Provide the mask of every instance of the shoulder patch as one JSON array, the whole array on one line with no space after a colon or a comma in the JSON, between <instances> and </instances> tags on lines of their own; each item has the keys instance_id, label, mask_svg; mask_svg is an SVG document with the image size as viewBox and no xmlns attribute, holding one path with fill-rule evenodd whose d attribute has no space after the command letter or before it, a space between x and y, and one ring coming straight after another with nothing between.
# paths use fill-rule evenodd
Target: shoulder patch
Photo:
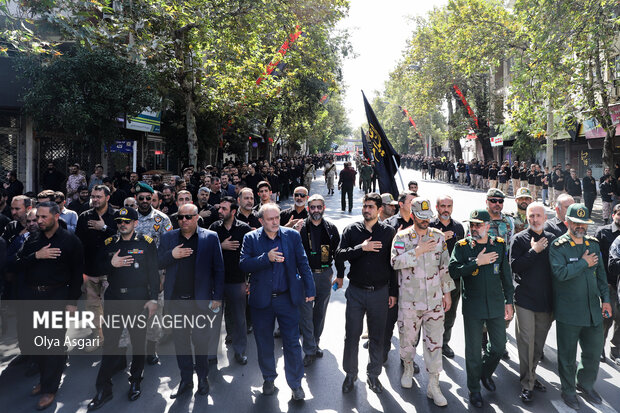
<instances>
[{"instance_id":1,"label":"shoulder patch","mask_svg":"<svg viewBox=\"0 0 620 413\"><path fill-rule=\"evenodd\" d=\"M467 245L467 240L465 239L461 239L463 240L458 241L458 245L463 246Z\"/></svg>"},{"instance_id":2,"label":"shoulder patch","mask_svg":"<svg viewBox=\"0 0 620 413\"><path fill-rule=\"evenodd\" d=\"M505 240L501 237L496 237L496 241L500 243L505 243Z\"/></svg>"},{"instance_id":3,"label":"shoulder patch","mask_svg":"<svg viewBox=\"0 0 620 413\"><path fill-rule=\"evenodd\" d=\"M554 243L555 246L559 246L567 242L567 239L565 238L561 238L557 239Z\"/></svg>"},{"instance_id":4,"label":"shoulder patch","mask_svg":"<svg viewBox=\"0 0 620 413\"><path fill-rule=\"evenodd\" d=\"M113 237L108 237L110 238L105 239L104 243L106 246L110 244L113 240Z\"/></svg>"},{"instance_id":5,"label":"shoulder patch","mask_svg":"<svg viewBox=\"0 0 620 413\"><path fill-rule=\"evenodd\" d=\"M585 238L586 239L592 241L594 241L598 243L599 242L598 238L595 237L590 235L586 235Z\"/></svg>"},{"instance_id":6,"label":"shoulder patch","mask_svg":"<svg viewBox=\"0 0 620 413\"><path fill-rule=\"evenodd\" d=\"M149 242L147 243L151 243L153 242L153 238L147 235L143 235L145 241Z\"/></svg>"}]
</instances>

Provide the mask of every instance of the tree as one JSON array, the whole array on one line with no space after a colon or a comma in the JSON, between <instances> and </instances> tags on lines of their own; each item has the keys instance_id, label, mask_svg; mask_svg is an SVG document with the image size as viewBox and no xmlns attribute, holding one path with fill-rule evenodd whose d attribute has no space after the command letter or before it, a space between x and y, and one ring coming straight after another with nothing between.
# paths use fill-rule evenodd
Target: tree
<instances>
[{"instance_id":1,"label":"tree","mask_svg":"<svg viewBox=\"0 0 620 413\"><path fill-rule=\"evenodd\" d=\"M30 85L23 95L24 112L33 118L37 126L45 130L60 131L87 138L95 144L111 140L119 135L118 117L136 116L147 107L158 108L159 98L154 88L154 75L139 65L130 63L105 50L89 51L80 48L66 55L51 57L47 55L40 55L23 58L18 64L23 77L29 81Z\"/></svg>"}]
</instances>

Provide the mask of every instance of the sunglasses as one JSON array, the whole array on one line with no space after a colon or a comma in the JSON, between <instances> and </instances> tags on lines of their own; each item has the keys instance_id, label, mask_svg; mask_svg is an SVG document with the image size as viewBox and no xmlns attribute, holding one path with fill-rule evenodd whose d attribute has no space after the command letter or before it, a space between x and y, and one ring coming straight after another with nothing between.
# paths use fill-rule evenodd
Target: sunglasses
<instances>
[{"instance_id":1,"label":"sunglasses","mask_svg":"<svg viewBox=\"0 0 620 413\"><path fill-rule=\"evenodd\" d=\"M118 225L123 224L128 224L133 220L124 218L117 218L119 219L115 219L115 221Z\"/></svg>"},{"instance_id":2,"label":"sunglasses","mask_svg":"<svg viewBox=\"0 0 620 413\"><path fill-rule=\"evenodd\" d=\"M197 215L195 214L187 215L183 215L179 214L178 217L178 219L179 221L184 219L186 220L190 220Z\"/></svg>"},{"instance_id":3,"label":"sunglasses","mask_svg":"<svg viewBox=\"0 0 620 413\"><path fill-rule=\"evenodd\" d=\"M312 210L323 210L323 206L321 205L317 205L315 206L309 206L309 209Z\"/></svg>"},{"instance_id":4,"label":"sunglasses","mask_svg":"<svg viewBox=\"0 0 620 413\"><path fill-rule=\"evenodd\" d=\"M299 197L304 198L308 195L301 193L296 193L295 192L294 197Z\"/></svg>"},{"instance_id":5,"label":"sunglasses","mask_svg":"<svg viewBox=\"0 0 620 413\"><path fill-rule=\"evenodd\" d=\"M135 208L135 204L125 204L124 207L127 208Z\"/></svg>"},{"instance_id":6,"label":"sunglasses","mask_svg":"<svg viewBox=\"0 0 620 413\"><path fill-rule=\"evenodd\" d=\"M143 200L151 201L152 197L150 196L139 196L138 199L140 201L145 201Z\"/></svg>"},{"instance_id":7,"label":"sunglasses","mask_svg":"<svg viewBox=\"0 0 620 413\"><path fill-rule=\"evenodd\" d=\"M503 204L504 203L504 199L488 199L488 201L494 204L499 203L499 204Z\"/></svg>"}]
</instances>

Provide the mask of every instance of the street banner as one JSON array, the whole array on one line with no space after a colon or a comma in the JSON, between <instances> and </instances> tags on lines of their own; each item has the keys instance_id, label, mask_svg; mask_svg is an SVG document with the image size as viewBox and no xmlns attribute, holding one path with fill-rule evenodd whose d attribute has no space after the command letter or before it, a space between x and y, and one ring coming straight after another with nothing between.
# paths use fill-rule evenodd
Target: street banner
<instances>
[{"instance_id":1,"label":"street banner","mask_svg":"<svg viewBox=\"0 0 620 413\"><path fill-rule=\"evenodd\" d=\"M300 36L306 36L297 24L295 32L289 35L289 39L284 42L278 51L278 55L272 59L272 61L267 65L265 70L262 75L257 79L256 84L260 85L263 80L268 76L272 74L281 73L285 66L285 63L282 62L282 59L285 55L294 42L298 40Z\"/></svg>"},{"instance_id":2,"label":"street banner","mask_svg":"<svg viewBox=\"0 0 620 413\"><path fill-rule=\"evenodd\" d=\"M363 92L362 92L369 130L366 136L375 164L375 169L378 176L380 193L391 193L396 198L398 198L399 192L395 178L397 172L400 165L400 156L394 149L387 138L372 108Z\"/></svg>"}]
</instances>

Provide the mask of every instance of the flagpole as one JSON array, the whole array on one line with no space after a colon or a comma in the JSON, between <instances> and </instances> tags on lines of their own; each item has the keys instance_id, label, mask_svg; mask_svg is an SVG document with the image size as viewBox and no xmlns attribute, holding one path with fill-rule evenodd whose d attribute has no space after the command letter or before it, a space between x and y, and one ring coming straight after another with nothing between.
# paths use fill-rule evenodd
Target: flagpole
<instances>
[{"instance_id":1,"label":"flagpole","mask_svg":"<svg viewBox=\"0 0 620 413\"><path fill-rule=\"evenodd\" d=\"M404 191L406 189L404 183L402 176L400 172L399 167L397 163L394 155L392 155L392 158L397 171L401 182L401 185Z\"/></svg>"}]
</instances>

